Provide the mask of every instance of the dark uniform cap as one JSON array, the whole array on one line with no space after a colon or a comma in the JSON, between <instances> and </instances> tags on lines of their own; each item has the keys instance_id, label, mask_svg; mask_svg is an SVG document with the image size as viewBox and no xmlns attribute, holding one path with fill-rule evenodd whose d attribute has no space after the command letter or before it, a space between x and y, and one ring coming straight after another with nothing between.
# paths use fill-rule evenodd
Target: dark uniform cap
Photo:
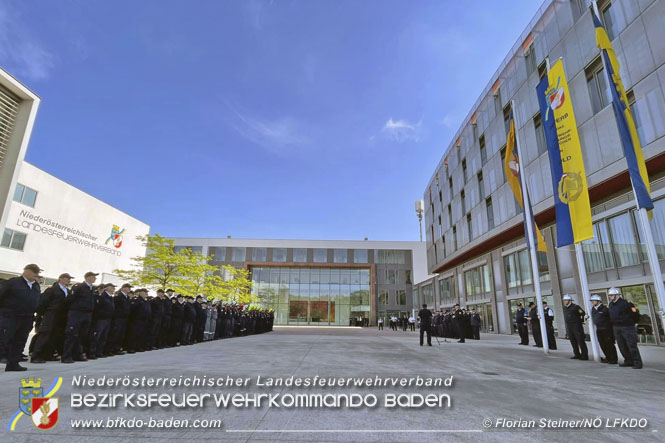
<instances>
[{"instance_id":1,"label":"dark uniform cap","mask_svg":"<svg viewBox=\"0 0 665 443\"><path fill-rule=\"evenodd\" d=\"M84 278L87 278L91 276L97 276L100 274L96 273L90 271L85 273Z\"/></svg>"},{"instance_id":2,"label":"dark uniform cap","mask_svg":"<svg viewBox=\"0 0 665 443\"><path fill-rule=\"evenodd\" d=\"M35 273L39 274L42 270L37 264L29 264L24 267L24 270L29 270Z\"/></svg>"},{"instance_id":3,"label":"dark uniform cap","mask_svg":"<svg viewBox=\"0 0 665 443\"><path fill-rule=\"evenodd\" d=\"M155 292L160 293L164 293L164 290L163 289L159 289Z\"/></svg>"},{"instance_id":4,"label":"dark uniform cap","mask_svg":"<svg viewBox=\"0 0 665 443\"><path fill-rule=\"evenodd\" d=\"M115 289L116 285L113 283L110 282L105 284L104 283L103 288L106 289L108 287L114 287Z\"/></svg>"},{"instance_id":5,"label":"dark uniform cap","mask_svg":"<svg viewBox=\"0 0 665 443\"><path fill-rule=\"evenodd\" d=\"M58 278L60 279L61 278L68 278L73 279L73 278L70 274L66 273L61 274Z\"/></svg>"},{"instance_id":6,"label":"dark uniform cap","mask_svg":"<svg viewBox=\"0 0 665 443\"><path fill-rule=\"evenodd\" d=\"M176 292L172 289L170 288L165 291L167 292Z\"/></svg>"},{"instance_id":7,"label":"dark uniform cap","mask_svg":"<svg viewBox=\"0 0 665 443\"><path fill-rule=\"evenodd\" d=\"M132 285L128 283L126 283L122 285L121 288L121 289L124 288L130 288L131 290L132 286Z\"/></svg>"}]
</instances>

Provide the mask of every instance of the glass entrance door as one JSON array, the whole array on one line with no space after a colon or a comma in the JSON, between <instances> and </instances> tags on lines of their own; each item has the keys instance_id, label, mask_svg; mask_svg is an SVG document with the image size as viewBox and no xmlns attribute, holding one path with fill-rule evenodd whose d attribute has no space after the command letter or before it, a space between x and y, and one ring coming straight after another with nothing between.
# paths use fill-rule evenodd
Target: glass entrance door
<instances>
[{"instance_id":1,"label":"glass entrance door","mask_svg":"<svg viewBox=\"0 0 665 443\"><path fill-rule=\"evenodd\" d=\"M653 325L653 315L649 301L647 297L646 287L643 285L621 287L622 296L627 300L632 302L639 311L640 315L637 327L638 339L638 343L653 344L657 344L656 340L655 331Z\"/></svg>"}]
</instances>

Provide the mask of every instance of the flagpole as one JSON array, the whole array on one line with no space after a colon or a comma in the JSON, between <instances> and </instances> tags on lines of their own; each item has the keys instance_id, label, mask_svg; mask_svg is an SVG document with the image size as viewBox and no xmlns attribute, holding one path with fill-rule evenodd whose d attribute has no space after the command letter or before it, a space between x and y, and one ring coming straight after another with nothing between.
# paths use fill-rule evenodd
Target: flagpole
<instances>
[{"instance_id":1,"label":"flagpole","mask_svg":"<svg viewBox=\"0 0 665 443\"><path fill-rule=\"evenodd\" d=\"M652 233L646 208L640 208L638 198L631 178L631 185L640 222L645 239L649 264L660 309L658 313L661 317L662 324L665 324L665 287ZM597 5L596 0L592 0L593 11L600 21L601 17ZM605 59L602 55L601 49L601 57L605 71L608 72Z\"/></svg>"},{"instance_id":2,"label":"flagpole","mask_svg":"<svg viewBox=\"0 0 665 443\"><path fill-rule=\"evenodd\" d=\"M588 317L589 333L594 362L600 362L600 350L592 315L592 307L590 299L590 291L587 278L585 260L581 246L581 244L573 241L574 245L577 265L581 283L582 297L585 307L586 312ZM546 58L546 68L549 73L550 70L550 63L549 58Z\"/></svg>"},{"instance_id":3,"label":"flagpole","mask_svg":"<svg viewBox=\"0 0 665 443\"><path fill-rule=\"evenodd\" d=\"M540 327L544 353L549 355L549 345L547 337L547 333L540 283L537 260L537 241L534 241L532 219L526 184L525 170L523 169L522 160L523 159L520 147L518 132L518 125L516 121L515 102L511 99L511 108L513 112L513 118L515 137L515 141L519 162L518 169L522 189L523 205L525 213L525 220L527 240L531 259L532 273L532 278L536 296Z\"/></svg>"}]
</instances>

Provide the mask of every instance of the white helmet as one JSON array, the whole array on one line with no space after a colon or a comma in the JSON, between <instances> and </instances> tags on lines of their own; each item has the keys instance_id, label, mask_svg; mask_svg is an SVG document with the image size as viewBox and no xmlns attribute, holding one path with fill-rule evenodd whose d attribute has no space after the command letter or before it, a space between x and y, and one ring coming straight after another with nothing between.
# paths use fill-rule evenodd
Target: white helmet
<instances>
[{"instance_id":1,"label":"white helmet","mask_svg":"<svg viewBox=\"0 0 665 443\"><path fill-rule=\"evenodd\" d=\"M621 291L617 288L616 287L612 287L608 290L608 294L611 295L621 295Z\"/></svg>"},{"instance_id":2,"label":"white helmet","mask_svg":"<svg viewBox=\"0 0 665 443\"><path fill-rule=\"evenodd\" d=\"M592 301L602 301L601 297L597 294L595 294L590 297L591 302Z\"/></svg>"},{"instance_id":3,"label":"white helmet","mask_svg":"<svg viewBox=\"0 0 665 443\"><path fill-rule=\"evenodd\" d=\"M570 294L565 294L562 299L564 300L568 300L572 301L573 299Z\"/></svg>"}]
</instances>

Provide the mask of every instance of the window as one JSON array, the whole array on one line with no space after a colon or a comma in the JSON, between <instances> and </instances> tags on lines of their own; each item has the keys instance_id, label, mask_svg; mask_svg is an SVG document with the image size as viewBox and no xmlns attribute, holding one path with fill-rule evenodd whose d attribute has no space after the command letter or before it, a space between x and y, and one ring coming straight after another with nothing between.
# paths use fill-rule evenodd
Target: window
<instances>
[{"instance_id":1,"label":"window","mask_svg":"<svg viewBox=\"0 0 665 443\"><path fill-rule=\"evenodd\" d=\"M252 260L255 261L266 261L267 252L267 248L253 248L252 255Z\"/></svg>"},{"instance_id":2,"label":"window","mask_svg":"<svg viewBox=\"0 0 665 443\"><path fill-rule=\"evenodd\" d=\"M477 139L478 141L478 128L476 123L474 123L473 122L472 127L473 138L474 144Z\"/></svg>"},{"instance_id":3,"label":"window","mask_svg":"<svg viewBox=\"0 0 665 443\"><path fill-rule=\"evenodd\" d=\"M460 194L461 200L462 214L465 214L466 212L465 193L465 192L463 189Z\"/></svg>"},{"instance_id":4,"label":"window","mask_svg":"<svg viewBox=\"0 0 665 443\"><path fill-rule=\"evenodd\" d=\"M544 128L542 124L540 112L533 117L535 135L536 133L536 143L539 155L543 153L547 150L547 145L545 135Z\"/></svg>"},{"instance_id":5,"label":"window","mask_svg":"<svg viewBox=\"0 0 665 443\"><path fill-rule=\"evenodd\" d=\"M403 306L407 304L406 291L404 290L397 290L396 293L396 301L398 305L403 305Z\"/></svg>"},{"instance_id":6,"label":"window","mask_svg":"<svg viewBox=\"0 0 665 443\"><path fill-rule=\"evenodd\" d=\"M480 138L479 142L480 146L480 150L481 164L485 165L487 161L487 156L485 142L485 138L483 134Z\"/></svg>"},{"instance_id":7,"label":"window","mask_svg":"<svg viewBox=\"0 0 665 443\"><path fill-rule=\"evenodd\" d=\"M464 159L462 161L462 165L463 177L465 184L467 181L467 170L466 159Z\"/></svg>"},{"instance_id":8,"label":"window","mask_svg":"<svg viewBox=\"0 0 665 443\"><path fill-rule=\"evenodd\" d=\"M491 291L489 273L489 269L487 265L483 265L465 272L464 274L466 293L467 298L488 293Z\"/></svg>"},{"instance_id":9,"label":"window","mask_svg":"<svg viewBox=\"0 0 665 443\"><path fill-rule=\"evenodd\" d=\"M605 268L603 261L602 249L599 240L599 236L597 230L597 224L594 224L594 237L586 240L581 243L581 245L585 262L585 266L587 273L591 273L603 271Z\"/></svg>"},{"instance_id":10,"label":"window","mask_svg":"<svg viewBox=\"0 0 665 443\"><path fill-rule=\"evenodd\" d=\"M365 249L358 249L354 250L354 263L368 263L368 251Z\"/></svg>"},{"instance_id":11,"label":"window","mask_svg":"<svg viewBox=\"0 0 665 443\"><path fill-rule=\"evenodd\" d=\"M665 259L665 199L654 201L653 218L651 225L655 246L658 258L661 260Z\"/></svg>"},{"instance_id":12,"label":"window","mask_svg":"<svg viewBox=\"0 0 665 443\"><path fill-rule=\"evenodd\" d=\"M334 253L333 258L334 263L347 263L347 250L345 249L333 249Z\"/></svg>"},{"instance_id":13,"label":"window","mask_svg":"<svg viewBox=\"0 0 665 443\"><path fill-rule=\"evenodd\" d=\"M3 235L0 246L8 248L22 251L24 247L26 236L26 234L9 229L5 229Z\"/></svg>"},{"instance_id":14,"label":"window","mask_svg":"<svg viewBox=\"0 0 665 443\"><path fill-rule=\"evenodd\" d=\"M491 197L486 200L486 206L488 225L488 230L492 230L495 226L494 221L494 217L493 210L492 201Z\"/></svg>"},{"instance_id":15,"label":"window","mask_svg":"<svg viewBox=\"0 0 665 443\"><path fill-rule=\"evenodd\" d=\"M483 174L481 170L478 174L478 178L479 196L479 200L481 200L485 198L485 192L483 178Z\"/></svg>"},{"instance_id":16,"label":"window","mask_svg":"<svg viewBox=\"0 0 665 443\"><path fill-rule=\"evenodd\" d=\"M616 266L621 267L639 264L640 262L635 234L632 219L628 213L625 213L608 219L609 229L616 259Z\"/></svg>"},{"instance_id":17,"label":"window","mask_svg":"<svg viewBox=\"0 0 665 443\"><path fill-rule=\"evenodd\" d=\"M397 271L393 269L387 269L386 271L385 269L386 275L386 283L389 284L398 284L399 282L397 276Z\"/></svg>"},{"instance_id":18,"label":"window","mask_svg":"<svg viewBox=\"0 0 665 443\"><path fill-rule=\"evenodd\" d=\"M273 252L272 261L275 262L286 262L287 256L287 252L286 248L273 248Z\"/></svg>"},{"instance_id":19,"label":"window","mask_svg":"<svg viewBox=\"0 0 665 443\"><path fill-rule=\"evenodd\" d=\"M495 113L496 115L500 115L502 111L501 97L500 94L500 88L497 88L494 94L494 101Z\"/></svg>"},{"instance_id":20,"label":"window","mask_svg":"<svg viewBox=\"0 0 665 443\"><path fill-rule=\"evenodd\" d=\"M506 150L506 146L505 146L500 149L501 160L501 169L503 178L503 182L504 184L507 180L506 178L504 165L505 165Z\"/></svg>"},{"instance_id":21,"label":"window","mask_svg":"<svg viewBox=\"0 0 665 443\"><path fill-rule=\"evenodd\" d=\"M303 248L297 248L293 249L293 261L296 262L306 262L307 260L307 249Z\"/></svg>"},{"instance_id":22,"label":"window","mask_svg":"<svg viewBox=\"0 0 665 443\"><path fill-rule=\"evenodd\" d=\"M504 123L506 136L507 134L508 136L510 128L510 124L511 118L510 120L511 113L511 109L510 105L508 105L503 109ZM517 128L514 129L517 131Z\"/></svg>"},{"instance_id":23,"label":"window","mask_svg":"<svg viewBox=\"0 0 665 443\"><path fill-rule=\"evenodd\" d=\"M453 232L454 250L456 251L458 247L457 237L456 232L456 228L457 227L453 226Z\"/></svg>"},{"instance_id":24,"label":"window","mask_svg":"<svg viewBox=\"0 0 665 443\"><path fill-rule=\"evenodd\" d=\"M535 45L531 44L525 53L525 58L527 74L527 77L537 70L535 51L534 46Z\"/></svg>"},{"instance_id":25,"label":"window","mask_svg":"<svg viewBox=\"0 0 665 443\"><path fill-rule=\"evenodd\" d=\"M592 104L593 112L595 114L611 103L611 93L608 84L602 61L603 60L599 57L584 71L586 72L587 84Z\"/></svg>"},{"instance_id":26,"label":"window","mask_svg":"<svg viewBox=\"0 0 665 443\"><path fill-rule=\"evenodd\" d=\"M469 213L466 218L467 218L467 224L469 241L471 241L473 238L473 234L472 221L471 214Z\"/></svg>"},{"instance_id":27,"label":"window","mask_svg":"<svg viewBox=\"0 0 665 443\"><path fill-rule=\"evenodd\" d=\"M232 261L235 262L244 262L246 257L246 248L242 247L234 247L232 250Z\"/></svg>"},{"instance_id":28,"label":"window","mask_svg":"<svg viewBox=\"0 0 665 443\"><path fill-rule=\"evenodd\" d=\"M452 177L449 177L449 187L450 197L449 195L451 202L453 198L453 182Z\"/></svg>"},{"instance_id":29,"label":"window","mask_svg":"<svg viewBox=\"0 0 665 443\"><path fill-rule=\"evenodd\" d=\"M509 288L513 288L520 285L520 281L516 258L516 254L510 254L505 256L504 257L504 266L506 278L507 283Z\"/></svg>"},{"instance_id":30,"label":"window","mask_svg":"<svg viewBox=\"0 0 665 443\"><path fill-rule=\"evenodd\" d=\"M447 207L448 217L448 222L449 226L451 226L453 225L452 218L452 214L451 205L450 203Z\"/></svg>"},{"instance_id":31,"label":"window","mask_svg":"<svg viewBox=\"0 0 665 443\"><path fill-rule=\"evenodd\" d=\"M208 255L211 257L212 261L218 261L220 262L225 261L226 257L226 248L224 247L211 247L209 248L208 249Z\"/></svg>"},{"instance_id":32,"label":"window","mask_svg":"<svg viewBox=\"0 0 665 443\"><path fill-rule=\"evenodd\" d=\"M202 254L203 250L202 246L174 246L174 253L178 253L183 250L188 250L192 252L193 253L198 253Z\"/></svg>"},{"instance_id":33,"label":"window","mask_svg":"<svg viewBox=\"0 0 665 443\"><path fill-rule=\"evenodd\" d=\"M454 277L449 277L447 278L443 278L439 280L439 290L440 306L452 306L458 301L455 295L454 286Z\"/></svg>"},{"instance_id":34,"label":"window","mask_svg":"<svg viewBox=\"0 0 665 443\"><path fill-rule=\"evenodd\" d=\"M549 266L548 268L547 254L541 251L537 251L537 261L538 265L539 275L540 282L545 282L550 281Z\"/></svg>"},{"instance_id":35,"label":"window","mask_svg":"<svg viewBox=\"0 0 665 443\"><path fill-rule=\"evenodd\" d=\"M37 191L21 184L17 183L15 192L13 200L34 208L37 195Z\"/></svg>"},{"instance_id":36,"label":"window","mask_svg":"<svg viewBox=\"0 0 665 443\"><path fill-rule=\"evenodd\" d=\"M547 70L546 63L544 60L538 67L538 72L539 80L542 80L547 74Z\"/></svg>"},{"instance_id":37,"label":"window","mask_svg":"<svg viewBox=\"0 0 665 443\"><path fill-rule=\"evenodd\" d=\"M379 291L378 303L383 305L387 305L388 303L388 291L384 289L383 289Z\"/></svg>"},{"instance_id":38,"label":"window","mask_svg":"<svg viewBox=\"0 0 665 443\"><path fill-rule=\"evenodd\" d=\"M529 251L525 249L518 253L518 265L520 270L520 274L521 284L523 285L532 283L532 279L531 266L530 260Z\"/></svg>"},{"instance_id":39,"label":"window","mask_svg":"<svg viewBox=\"0 0 665 443\"><path fill-rule=\"evenodd\" d=\"M314 249L313 252L313 262L318 263L328 262L327 261L327 249Z\"/></svg>"},{"instance_id":40,"label":"window","mask_svg":"<svg viewBox=\"0 0 665 443\"><path fill-rule=\"evenodd\" d=\"M504 256L504 268L509 288L513 288L518 286L531 285L532 281L531 265L529 251L526 249ZM547 277L541 276L541 282L544 278L549 279L549 271ZM546 266L546 256L545 259L545 268Z\"/></svg>"},{"instance_id":41,"label":"window","mask_svg":"<svg viewBox=\"0 0 665 443\"><path fill-rule=\"evenodd\" d=\"M616 8L612 8L612 4L608 2L607 6L600 5L599 10L600 8L603 24L607 32L610 41L614 40L619 34L621 30L620 25L620 18L615 15Z\"/></svg>"},{"instance_id":42,"label":"window","mask_svg":"<svg viewBox=\"0 0 665 443\"><path fill-rule=\"evenodd\" d=\"M405 270L405 283L408 284L412 284L411 271L412 270Z\"/></svg>"},{"instance_id":43,"label":"window","mask_svg":"<svg viewBox=\"0 0 665 443\"><path fill-rule=\"evenodd\" d=\"M429 284L422 287L422 292L423 298L422 303L427 304L429 308L433 308L433 297L432 284Z\"/></svg>"},{"instance_id":44,"label":"window","mask_svg":"<svg viewBox=\"0 0 665 443\"><path fill-rule=\"evenodd\" d=\"M580 17L588 10L592 0L572 0L572 9L575 22Z\"/></svg>"},{"instance_id":45,"label":"window","mask_svg":"<svg viewBox=\"0 0 665 443\"><path fill-rule=\"evenodd\" d=\"M406 264L406 256L404 250L376 250L376 258L375 262L379 264Z\"/></svg>"}]
</instances>

